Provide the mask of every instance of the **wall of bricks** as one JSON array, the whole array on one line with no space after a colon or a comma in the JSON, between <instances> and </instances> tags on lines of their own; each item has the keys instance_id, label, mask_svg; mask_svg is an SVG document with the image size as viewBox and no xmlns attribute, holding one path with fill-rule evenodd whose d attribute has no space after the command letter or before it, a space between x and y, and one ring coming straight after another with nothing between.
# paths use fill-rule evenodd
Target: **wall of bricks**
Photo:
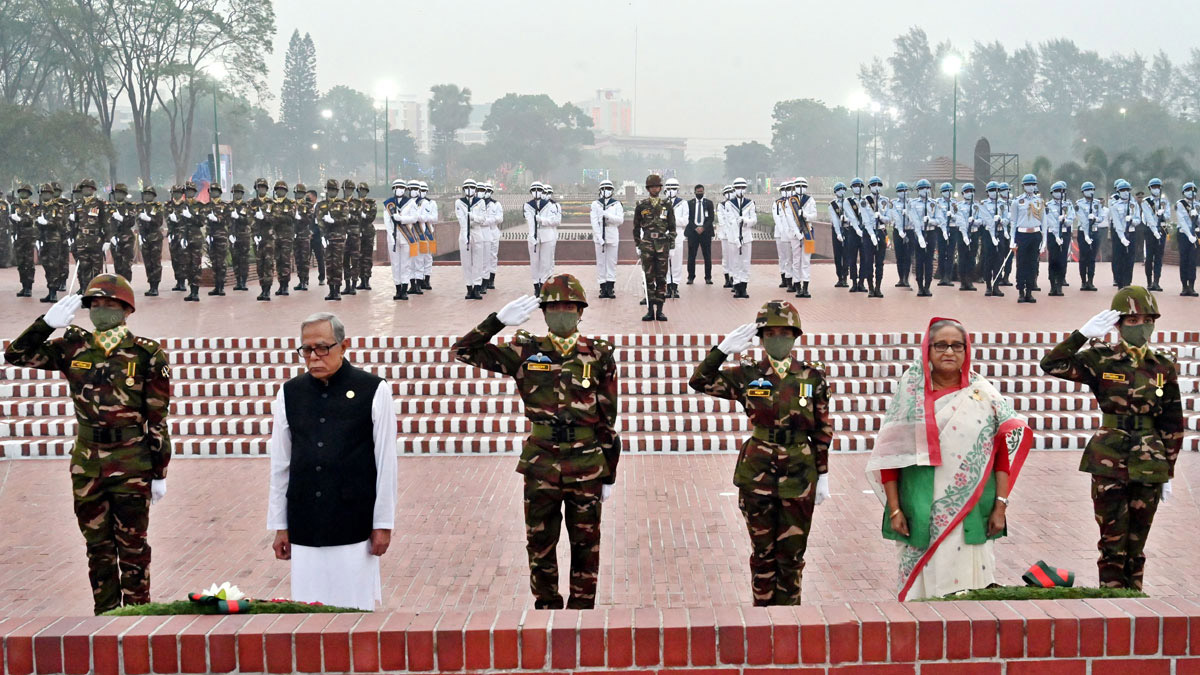
<instances>
[{"instance_id":1,"label":"wall of bricks","mask_svg":"<svg viewBox=\"0 0 1200 675\"><path fill-rule=\"evenodd\" d=\"M0 621L3 656L1 674L56 673L156 673L483 672L516 673L545 671L727 673L995 674L1200 673L1200 604L1181 598L1133 600L1042 601L997 603L852 603L841 605L767 608L639 609L415 613L108 618L14 618Z\"/></svg>"}]
</instances>

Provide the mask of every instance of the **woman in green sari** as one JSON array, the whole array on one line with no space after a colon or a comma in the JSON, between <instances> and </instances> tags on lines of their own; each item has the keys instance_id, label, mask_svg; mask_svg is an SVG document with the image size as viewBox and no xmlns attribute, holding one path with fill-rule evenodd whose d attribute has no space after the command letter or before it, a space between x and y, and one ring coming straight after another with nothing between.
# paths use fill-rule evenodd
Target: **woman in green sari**
<instances>
[{"instance_id":1,"label":"woman in green sari","mask_svg":"<svg viewBox=\"0 0 1200 675\"><path fill-rule=\"evenodd\" d=\"M902 375L875 442L867 468L868 480L885 508L882 528L884 537L899 542L899 601L938 597L962 590L984 588L995 582L995 560L992 541L1006 534L1006 501L1032 443L1032 432L1023 420L1015 416L1012 406L985 378L971 371L969 335L960 323L952 319L933 318L916 362Z\"/></svg>"}]
</instances>

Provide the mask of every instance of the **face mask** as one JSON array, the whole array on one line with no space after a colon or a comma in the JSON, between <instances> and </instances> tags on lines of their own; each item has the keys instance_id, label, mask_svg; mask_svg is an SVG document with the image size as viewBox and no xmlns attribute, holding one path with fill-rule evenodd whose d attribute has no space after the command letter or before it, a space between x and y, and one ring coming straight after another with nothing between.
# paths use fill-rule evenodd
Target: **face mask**
<instances>
[{"instance_id":1,"label":"face mask","mask_svg":"<svg viewBox=\"0 0 1200 675\"><path fill-rule=\"evenodd\" d=\"M905 201L907 200L907 191L899 191L901 192L897 192L897 199L899 199Z\"/></svg>"},{"instance_id":2,"label":"face mask","mask_svg":"<svg viewBox=\"0 0 1200 675\"><path fill-rule=\"evenodd\" d=\"M484 194L485 198L490 200L492 197L493 192L491 190L487 190Z\"/></svg>"},{"instance_id":3,"label":"face mask","mask_svg":"<svg viewBox=\"0 0 1200 675\"><path fill-rule=\"evenodd\" d=\"M972 192L968 191L968 192L963 193L964 199L967 201L973 201L974 196L974 192Z\"/></svg>"},{"instance_id":4,"label":"face mask","mask_svg":"<svg viewBox=\"0 0 1200 675\"><path fill-rule=\"evenodd\" d=\"M735 192L737 197L743 197L745 194L745 189L743 188L739 188L735 190Z\"/></svg>"},{"instance_id":5,"label":"face mask","mask_svg":"<svg viewBox=\"0 0 1200 675\"><path fill-rule=\"evenodd\" d=\"M1161 192L1161 188L1156 187L1151 189L1151 193L1156 197L1160 196Z\"/></svg>"},{"instance_id":6,"label":"face mask","mask_svg":"<svg viewBox=\"0 0 1200 675\"><path fill-rule=\"evenodd\" d=\"M88 187L82 191L82 195L86 198L91 198L95 193L95 189Z\"/></svg>"},{"instance_id":7,"label":"face mask","mask_svg":"<svg viewBox=\"0 0 1200 675\"><path fill-rule=\"evenodd\" d=\"M928 198L930 194L929 188L922 188L918 190L918 192L920 197L924 198Z\"/></svg>"},{"instance_id":8,"label":"face mask","mask_svg":"<svg viewBox=\"0 0 1200 675\"><path fill-rule=\"evenodd\" d=\"M806 187L802 186L798 188L798 193L802 195L806 193Z\"/></svg>"},{"instance_id":9,"label":"face mask","mask_svg":"<svg viewBox=\"0 0 1200 675\"><path fill-rule=\"evenodd\" d=\"M1084 197L1088 199L1090 199L1094 197L1094 190L1088 190L1083 192Z\"/></svg>"},{"instance_id":10,"label":"face mask","mask_svg":"<svg viewBox=\"0 0 1200 675\"><path fill-rule=\"evenodd\" d=\"M275 197L278 199L282 199L286 197L286 190L276 190L275 193Z\"/></svg>"},{"instance_id":11,"label":"face mask","mask_svg":"<svg viewBox=\"0 0 1200 675\"><path fill-rule=\"evenodd\" d=\"M1033 195L1036 191L1036 186L1032 185L1027 185L1023 187L1026 193L1026 194Z\"/></svg>"},{"instance_id":12,"label":"face mask","mask_svg":"<svg viewBox=\"0 0 1200 675\"><path fill-rule=\"evenodd\" d=\"M1193 199L1195 195L1195 191L1190 189L1184 192L1184 196L1188 199Z\"/></svg>"},{"instance_id":13,"label":"face mask","mask_svg":"<svg viewBox=\"0 0 1200 675\"><path fill-rule=\"evenodd\" d=\"M404 196L404 191L402 188L398 188L394 190L394 195L398 198L400 198Z\"/></svg>"},{"instance_id":14,"label":"face mask","mask_svg":"<svg viewBox=\"0 0 1200 675\"><path fill-rule=\"evenodd\" d=\"M844 198L846 194L846 189L842 188L835 191L835 195L839 198Z\"/></svg>"},{"instance_id":15,"label":"face mask","mask_svg":"<svg viewBox=\"0 0 1200 675\"><path fill-rule=\"evenodd\" d=\"M770 357L776 360L781 360L788 357L793 349L796 337L789 335L776 335L778 336L767 337L763 339L763 345L765 350Z\"/></svg>"},{"instance_id":16,"label":"face mask","mask_svg":"<svg viewBox=\"0 0 1200 675\"><path fill-rule=\"evenodd\" d=\"M428 189L421 189L420 191L420 195L423 199L424 198L426 197L428 193Z\"/></svg>"},{"instance_id":17,"label":"face mask","mask_svg":"<svg viewBox=\"0 0 1200 675\"><path fill-rule=\"evenodd\" d=\"M1056 191L1052 193L1054 198L1055 199L1061 201L1064 197L1064 193L1060 191Z\"/></svg>"},{"instance_id":18,"label":"face mask","mask_svg":"<svg viewBox=\"0 0 1200 675\"><path fill-rule=\"evenodd\" d=\"M602 189L601 193L603 197L607 199L611 197L613 193L613 189L607 189L607 188L603 190Z\"/></svg>"},{"instance_id":19,"label":"face mask","mask_svg":"<svg viewBox=\"0 0 1200 675\"><path fill-rule=\"evenodd\" d=\"M121 325L125 320L125 312L122 308L102 307L97 306L89 309L89 315L92 322L98 331L106 331Z\"/></svg>"},{"instance_id":20,"label":"face mask","mask_svg":"<svg viewBox=\"0 0 1200 675\"><path fill-rule=\"evenodd\" d=\"M126 193L114 193L114 201L121 203L126 200Z\"/></svg>"},{"instance_id":21,"label":"face mask","mask_svg":"<svg viewBox=\"0 0 1200 675\"><path fill-rule=\"evenodd\" d=\"M532 198L534 200L538 200L542 199L543 194L541 191L535 190L531 192Z\"/></svg>"},{"instance_id":22,"label":"face mask","mask_svg":"<svg viewBox=\"0 0 1200 675\"><path fill-rule=\"evenodd\" d=\"M1124 341L1136 347L1140 347L1146 344L1149 340L1154 331L1154 322L1148 322L1138 325L1121 325L1119 331L1121 336Z\"/></svg>"},{"instance_id":23,"label":"face mask","mask_svg":"<svg viewBox=\"0 0 1200 675\"><path fill-rule=\"evenodd\" d=\"M870 190L872 194L878 195L880 191L880 187L878 186L871 186Z\"/></svg>"},{"instance_id":24,"label":"face mask","mask_svg":"<svg viewBox=\"0 0 1200 675\"><path fill-rule=\"evenodd\" d=\"M419 196L419 190L415 189L410 189L409 192L409 196L413 198L415 198Z\"/></svg>"},{"instance_id":25,"label":"face mask","mask_svg":"<svg viewBox=\"0 0 1200 675\"><path fill-rule=\"evenodd\" d=\"M1121 191L1119 194L1119 198L1124 201L1129 201L1131 194L1129 191Z\"/></svg>"},{"instance_id":26,"label":"face mask","mask_svg":"<svg viewBox=\"0 0 1200 675\"><path fill-rule=\"evenodd\" d=\"M259 197L261 198L266 196L267 192L266 188L264 187L262 188L256 188L256 192Z\"/></svg>"},{"instance_id":27,"label":"face mask","mask_svg":"<svg viewBox=\"0 0 1200 675\"><path fill-rule=\"evenodd\" d=\"M143 202L148 203L150 203L154 201L154 196L150 194L143 194Z\"/></svg>"},{"instance_id":28,"label":"face mask","mask_svg":"<svg viewBox=\"0 0 1200 675\"><path fill-rule=\"evenodd\" d=\"M987 193L989 198L994 200L996 199L998 194L997 191L993 190L989 190Z\"/></svg>"},{"instance_id":29,"label":"face mask","mask_svg":"<svg viewBox=\"0 0 1200 675\"><path fill-rule=\"evenodd\" d=\"M854 193L856 196L861 195L862 191L862 190L861 186L854 186L852 189Z\"/></svg>"},{"instance_id":30,"label":"face mask","mask_svg":"<svg viewBox=\"0 0 1200 675\"><path fill-rule=\"evenodd\" d=\"M703 199L704 197L704 192L700 191L699 191L695 193L696 200L697 199Z\"/></svg>"},{"instance_id":31,"label":"face mask","mask_svg":"<svg viewBox=\"0 0 1200 675\"><path fill-rule=\"evenodd\" d=\"M545 319L550 332L560 337L567 337L574 333L577 327L580 317L577 312L560 310L558 311L549 311L545 312Z\"/></svg>"}]
</instances>

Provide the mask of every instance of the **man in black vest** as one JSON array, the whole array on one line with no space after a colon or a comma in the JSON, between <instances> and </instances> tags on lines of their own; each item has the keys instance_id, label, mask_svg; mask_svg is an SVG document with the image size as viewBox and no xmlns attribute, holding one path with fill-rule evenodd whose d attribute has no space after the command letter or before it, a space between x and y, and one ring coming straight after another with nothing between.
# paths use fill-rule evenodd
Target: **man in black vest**
<instances>
[{"instance_id":1,"label":"man in black vest","mask_svg":"<svg viewBox=\"0 0 1200 675\"><path fill-rule=\"evenodd\" d=\"M284 383L273 405L273 429L269 447L271 463L268 528L276 531L273 547L277 559L291 561L292 600L372 610L382 599L378 558L387 551L393 526L397 488L396 467L397 423L389 383L350 364L344 357L350 343L342 323L334 314L315 313L302 322L299 353L309 371Z\"/></svg>"},{"instance_id":2,"label":"man in black vest","mask_svg":"<svg viewBox=\"0 0 1200 675\"><path fill-rule=\"evenodd\" d=\"M684 231L688 244L688 254L687 265L688 275L687 284L693 284L695 277L695 267L697 248L703 253L706 284L712 285L711 243L714 232L715 208L712 201L704 197L704 185L696 185L694 189L695 198L687 201L689 217Z\"/></svg>"}]
</instances>

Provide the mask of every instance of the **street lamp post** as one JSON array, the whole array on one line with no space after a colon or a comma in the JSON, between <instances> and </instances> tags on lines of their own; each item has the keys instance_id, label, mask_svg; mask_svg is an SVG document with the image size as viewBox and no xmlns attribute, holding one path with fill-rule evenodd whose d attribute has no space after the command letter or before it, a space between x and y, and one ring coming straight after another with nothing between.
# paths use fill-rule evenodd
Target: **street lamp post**
<instances>
[{"instance_id":1,"label":"street lamp post","mask_svg":"<svg viewBox=\"0 0 1200 675\"><path fill-rule=\"evenodd\" d=\"M956 186L957 159L957 77L962 65L962 61L960 57L952 53L945 57L943 64L943 71L953 77L953 100L952 123L952 151L951 184Z\"/></svg>"},{"instance_id":2,"label":"street lamp post","mask_svg":"<svg viewBox=\"0 0 1200 675\"><path fill-rule=\"evenodd\" d=\"M383 131L384 137L385 163L385 183L390 186L390 140L389 136L390 128L390 98L396 96L396 84L391 80L381 80L376 87L376 98L383 101L384 118Z\"/></svg>"},{"instance_id":3,"label":"street lamp post","mask_svg":"<svg viewBox=\"0 0 1200 675\"><path fill-rule=\"evenodd\" d=\"M860 169L860 143L861 121L861 109L871 104L866 94L862 92L856 92L851 98L849 106L851 110L856 111L855 176L858 177Z\"/></svg>"},{"instance_id":4,"label":"street lamp post","mask_svg":"<svg viewBox=\"0 0 1200 675\"><path fill-rule=\"evenodd\" d=\"M879 103L872 101L870 105L874 122L873 155L873 167L872 176L878 176L877 162L879 133L878 130L878 116L882 106Z\"/></svg>"}]
</instances>

